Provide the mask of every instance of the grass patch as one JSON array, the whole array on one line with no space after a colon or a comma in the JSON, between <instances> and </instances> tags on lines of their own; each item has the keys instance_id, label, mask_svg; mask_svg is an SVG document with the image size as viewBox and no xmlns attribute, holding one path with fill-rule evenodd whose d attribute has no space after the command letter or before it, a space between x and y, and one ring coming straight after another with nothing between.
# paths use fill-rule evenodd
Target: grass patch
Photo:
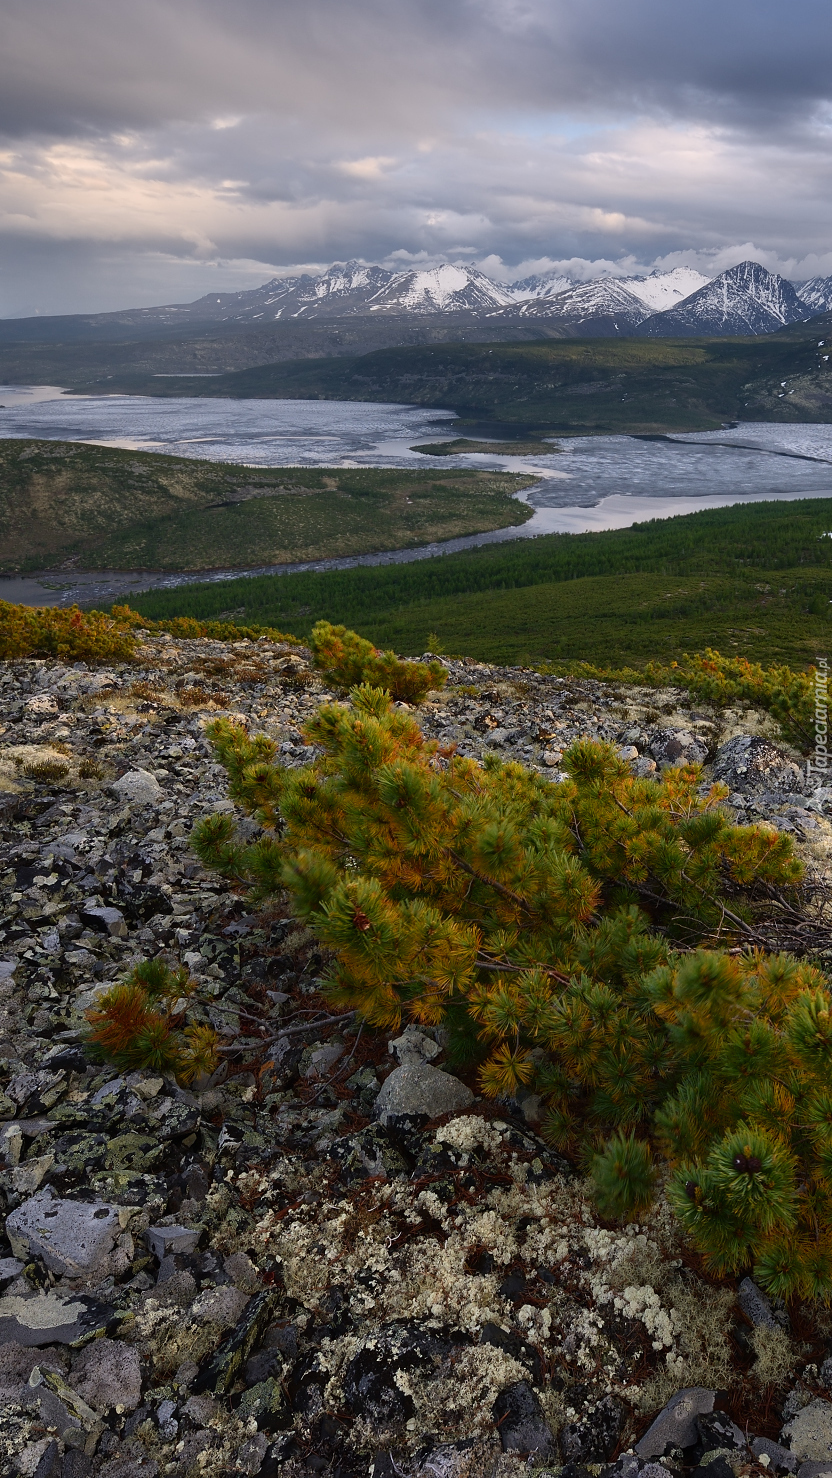
<instances>
[{"instance_id":1,"label":"grass patch","mask_svg":"<svg viewBox=\"0 0 832 1478\"><path fill-rule=\"evenodd\" d=\"M407 547L522 524L533 512L515 494L536 480L526 475L463 469L409 471L397 469L256 468L72 443L8 439L0 442L0 569L7 572L51 568L186 570L299 562Z\"/></svg>"},{"instance_id":2,"label":"grass patch","mask_svg":"<svg viewBox=\"0 0 832 1478\"><path fill-rule=\"evenodd\" d=\"M478 453L503 456L547 455L563 450L558 445L538 439L531 439L508 441L478 441L466 438L457 439L439 443L416 445L409 449L422 454L437 457L446 457Z\"/></svg>"},{"instance_id":3,"label":"grass patch","mask_svg":"<svg viewBox=\"0 0 832 1478\"><path fill-rule=\"evenodd\" d=\"M828 649L832 635L832 498L712 509L602 533L560 534L403 565L239 580L150 593L132 598L135 607L149 617L191 616L205 621L234 606L245 622L287 628L304 637L321 618L355 629L378 645L410 656L425 651L434 632L442 649L496 662L521 663L589 661L602 666L642 666L649 660L668 661L709 646L765 662L781 661L800 668Z\"/></svg>"}]
</instances>

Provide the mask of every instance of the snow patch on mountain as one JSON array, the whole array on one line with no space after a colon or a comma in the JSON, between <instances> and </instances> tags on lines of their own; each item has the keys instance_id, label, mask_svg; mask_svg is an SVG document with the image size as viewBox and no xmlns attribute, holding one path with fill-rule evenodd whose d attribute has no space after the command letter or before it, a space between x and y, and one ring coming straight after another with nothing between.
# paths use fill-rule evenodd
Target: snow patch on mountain
<instances>
[{"instance_id":1,"label":"snow patch on mountain","mask_svg":"<svg viewBox=\"0 0 832 1478\"><path fill-rule=\"evenodd\" d=\"M623 279L624 286L653 312L665 311L703 287L710 281L705 275L690 267L677 267L668 272L655 271L648 276Z\"/></svg>"},{"instance_id":2,"label":"snow patch on mountain","mask_svg":"<svg viewBox=\"0 0 832 1478\"><path fill-rule=\"evenodd\" d=\"M795 284L795 289L801 300L809 306L813 313L820 313L832 309L832 276L826 277L815 277L805 282Z\"/></svg>"},{"instance_id":3,"label":"snow patch on mountain","mask_svg":"<svg viewBox=\"0 0 832 1478\"><path fill-rule=\"evenodd\" d=\"M510 290L495 283L476 268L446 264L429 270L415 270L398 276L391 281L381 300L374 305L374 309L398 307L411 311L428 312L469 311L473 309L504 306L514 301L514 295Z\"/></svg>"}]
</instances>

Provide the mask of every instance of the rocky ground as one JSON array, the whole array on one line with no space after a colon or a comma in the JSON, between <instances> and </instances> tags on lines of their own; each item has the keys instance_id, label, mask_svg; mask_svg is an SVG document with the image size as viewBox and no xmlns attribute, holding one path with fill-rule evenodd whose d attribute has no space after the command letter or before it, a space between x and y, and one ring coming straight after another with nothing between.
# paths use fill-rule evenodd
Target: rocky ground
<instances>
[{"instance_id":1,"label":"rocky ground","mask_svg":"<svg viewBox=\"0 0 832 1478\"><path fill-rule=\"evenodd\" d=\"M6 1238L0 1249L0 1473L52 1478L326 1474L391 1478L516 1478L528 1472L666 1478L695 1468L713 1478L786 1470L807 1478L832 1469L831 1319L819 1310L775 1308L750 1282L722 1287L706 1280L661 1202L645 1224L614 1228L600 1222L579 1175L537 1136L538 1100L489 1103L444 1067L442 1031L407 1030L391 1042L329 1012L317 989L323 961L311 937L280 908L254 916L242 895L202 869L188 847L196 818L231 806L203 733L219 710L275 735L288 765L307 759L300 726L327 692L299 649L264 642L227 644L153 637L132 665L103 670L33 661L9 664L0 677L0 1182ZM829 885L832 790L811 784L763 715L691 710L680 693L615 688L451 661L449 687L419 711L425 730L472 755L499 749L559 779L562 750L579 733L611 739L642 774L687 756L728 782L735 814L790 830L821 887ZM123 1075L88 1062L82 1046L86 1008L135 961L161 953L188 966L199 983L195 1018L212 1022L226 1042L223 1066L194 1092L148 1072Z\"/></svg>"}]
</instances>

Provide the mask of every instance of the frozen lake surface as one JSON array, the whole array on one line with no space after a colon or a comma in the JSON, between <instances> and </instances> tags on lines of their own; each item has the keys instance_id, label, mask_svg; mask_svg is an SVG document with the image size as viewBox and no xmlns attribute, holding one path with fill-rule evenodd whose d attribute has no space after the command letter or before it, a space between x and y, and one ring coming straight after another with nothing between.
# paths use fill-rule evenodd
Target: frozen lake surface
<instances>
[{"instance_id":1,"label":"frozen lake surface","mask_svg":"<svg viewBox=\"0 0 832 1478\"><path fill-rule=\"evenodd\" d=\"M336 561L339 566L408 561L471 546L548 533L611 529L645 520L746 501L832 496L832 425L750 423L718 431L645 439L620 435L562 438L549 454L509 458L484 454L430 461L436 467L466 466L536 473L543 480L523 496L535 513L525 525L418 549ZM304 465L425 467L429 459L410 449L414 444L450 439L456 433L454 413L401 405L328 401L69 396L58 387L0 386L0 436L84 441L252 466ZM91 576L57 592L30 580L0 580L0 598L45 602L102 599L155 585L173 585L195 577L143 575ZM213 579L242 574L240 570L214 573Z\"/></svg>"}]
</instances>

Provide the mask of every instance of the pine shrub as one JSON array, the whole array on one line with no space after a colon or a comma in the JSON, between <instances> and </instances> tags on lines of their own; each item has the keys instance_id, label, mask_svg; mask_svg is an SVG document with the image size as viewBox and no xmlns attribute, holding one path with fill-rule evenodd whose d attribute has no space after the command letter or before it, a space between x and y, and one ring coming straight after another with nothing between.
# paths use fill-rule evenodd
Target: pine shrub
<instances>
[{"instance_id":1,"label":"pine shrub","mask_svg":"<svg viewBox=\"0 0 832 1478\"><path fill-rule=\"evenodd\" d=\"M251 886L260 901L288 888L295 910L336 960L326 986L332 1001L382 1028L397 1028L403 1016L421 1023L448 1023L457 1052L479 1058L482 1090L495 1097L533 1086L547 1101L546 1133L589 1165L603 1211L627 1216L648 1204L660 1174L670 1174L670 1198L691 1238L717 1273L748 1267L773 1293L832 1293L832 1092L832 1020L827 982L807 963L742 947L752 931L754 889L789 887L801 874L787 836L766 827L735 827L720 808L724 788L703 789L697 766L666 771L660 780L636 779L611 746L580 740L563 756L568 778L558 785L514 762L467 760L423 737L417 723L380 689L354 688L351 705L326 704L306 727L318 757L301 770L281 769L273 742L221 717L206 731L229 776L229 795L266 828L260 840L242 845L227 814L208 818L194 829L194 846L202 861Z\"/></svg>"},{"instance_id":2,"label":"pine shrub","mask_svg":"<svg viewBox=\"0 0 832 1478\"><path fill-rule=\"evenodd\" d=\"M685 654L680 662L674 661L668 665L651 662L642 669L600 667L586 662L549 664L547 670L563 672L573 676L638 685L685 688L691 697L725 708L737 702L750 704L771 713L778 723L783 738L808 755L815 741L815 668L798 672L782 663L766 668L745 658L723 657L717 649L707 648L703 653Z\"/></svg>"},{"instance_id":3,"label":"pine shrub","mask_svg":"<svg viewBox=\"0 0 832 1478\"><path fill-rule=\"evenodd\" d=\"M116 615L107 615L101 612L83 612L76 606L65 608L50 607L40 608L0 601L0 660L34 657L93 662L132 659L135 648L135 638L130 626Z\"/></svg>"},{"instance_id":4,"label":"pine shrub","mask_svg":"<svg viewBox=\"0 0 832 1478\"><path fill-rule=\"evenodd\" d=\"M441 688L447 680L447 672L438 661L432 661L428 664L399 660L392 651L380 652L368 641L343 626L334 626L326 621L320 621L314 626L310 640L315 664L334 685L345 690L364 683L385 690L396 700L418 703L429 691Z\"/></svg>"},{"instance_id":5,"label":"pine shrub","mask_svg":"<svg viewBox=\"0 0 832 1478\"><path fill-rule=\"evenodd\" d=\"M704 653L684 658L679 670L679 679L693 697L724 707L737 700L744 701L769 712L777 720L784 738L808 754L814 742L814 712L815 706L814 667L805 672L797 672L783 664L775 664L767 668L743 658L725 658L716 649L706 648Z\"/></svg>"},{"instance_id":6,"label":"pine shrub","mask_svg":"<svg viewBox=\"0 0 832 1478\"><path fill-rule=\"evenodd\" d=\"M86 1043L89 1054L98 1060L111 1061L118 1069L173 1073L184 1085L211 1073L218 1065L217 1038L212 1027L201 1024L185 1025L185 1010L196 985L184 967L173 970L159 958L137 963L124 980L112 986L86 1014L90 1027Z\"/></svg>"}]
</instances>

